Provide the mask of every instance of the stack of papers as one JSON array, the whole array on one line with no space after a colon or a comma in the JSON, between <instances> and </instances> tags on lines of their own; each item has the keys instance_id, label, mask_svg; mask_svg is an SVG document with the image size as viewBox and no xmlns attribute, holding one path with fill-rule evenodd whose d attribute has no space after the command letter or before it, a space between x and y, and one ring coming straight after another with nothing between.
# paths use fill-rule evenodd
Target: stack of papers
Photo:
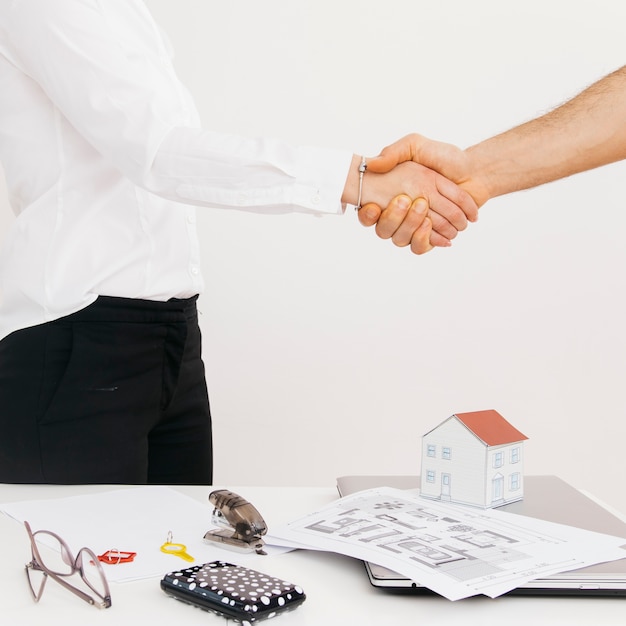
<instances>
[{"instance_id":1,"label":"stack of papers","mask_svg":"<svg viewBox=\"0 0 626 626\"><path fill-rule=\"evenodd\" d=\"M277 529L271 529L267 542L276 545L332 551L384 566L449 599L455 600L479 594L496 597L532 580L566 571L626 557L623 538L593 532L492 509L485 510L438 502L392 488L376 488L353 494Z\"/></svg>"}]
</instances>

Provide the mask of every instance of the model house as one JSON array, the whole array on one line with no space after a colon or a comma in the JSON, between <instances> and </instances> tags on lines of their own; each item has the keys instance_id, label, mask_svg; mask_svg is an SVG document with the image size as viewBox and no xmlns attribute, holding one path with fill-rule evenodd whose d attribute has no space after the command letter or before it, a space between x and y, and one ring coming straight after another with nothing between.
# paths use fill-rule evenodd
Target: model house
<instances>
[{"instance_id":1,"label":"model house","mask_svg":"<svg viewBox=\"0 0 626 626\"><path fill-rule=\"evenodd\" d=\"M487 508L497 507L523 498L523 443L527 438L494 409L453 415L423 436L421 471L421 495L430 498Z\"/></svg>"}]
</instances>

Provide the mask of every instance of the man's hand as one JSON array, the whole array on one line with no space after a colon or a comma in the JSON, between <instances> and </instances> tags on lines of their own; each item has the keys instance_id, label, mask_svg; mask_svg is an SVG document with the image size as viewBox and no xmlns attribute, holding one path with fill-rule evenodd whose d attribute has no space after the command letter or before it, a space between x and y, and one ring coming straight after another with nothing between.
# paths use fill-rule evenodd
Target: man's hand
<instances>
[{"instance_id":1,"label":"man's hand","mask_svg":"<svg viewBox=\"0 0 626 626\"><path fill-rule=\"evenodd\" d=\"M478 208L491 198L540 185L614 162L626 158L626 65L604 77L567 102L543 115L463 150L449 144L432 141L418 134L411 134L383 149L380 155L369 160L367 171L373 174L393 171L403 163L411 161L422 164L440 173L455 183L472 197ZM384 213L378 208L386 204L377 201L378 207L368 207L368 221L376 220L377 209L381 220ZM436 209L431 203L431 217Z\"/></svg>"},{"instance_id":2,"label":"man's hand","mask_svg":"<svg viewBox=\"0 0 626 626\"><path fill-rule=\"evenodd\" d=\"M400 163L407 161L414 161L434 170L455 183L472 197L479 208L491 197L485 183L476 172L470 152L462 150L451 144L431 140L419 134L413 133L384 148L378 156L368 159L368 171L375 172L387 172ZM470 221L476 221L477 213L467 216Z\"/></svg>"}]
</instances>

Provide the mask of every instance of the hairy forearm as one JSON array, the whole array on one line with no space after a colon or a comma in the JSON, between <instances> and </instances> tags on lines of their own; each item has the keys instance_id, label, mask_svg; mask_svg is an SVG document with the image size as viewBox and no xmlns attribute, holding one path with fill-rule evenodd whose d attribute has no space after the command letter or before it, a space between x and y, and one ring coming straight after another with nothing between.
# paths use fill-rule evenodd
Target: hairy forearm
<instances>
[{"instance_id":1,"label":"hairy forearm","mask_svg":"<svg viewBox=\"0 0 626 626\"><path fill-rule=\"evenodd\" d=\"M470 177L476 186L485 190L488 198L535 186L626 158L626 65L597 82L568 102L545 115L470 147L465 151L472 165Z\"/></svg>"}]
</instances>

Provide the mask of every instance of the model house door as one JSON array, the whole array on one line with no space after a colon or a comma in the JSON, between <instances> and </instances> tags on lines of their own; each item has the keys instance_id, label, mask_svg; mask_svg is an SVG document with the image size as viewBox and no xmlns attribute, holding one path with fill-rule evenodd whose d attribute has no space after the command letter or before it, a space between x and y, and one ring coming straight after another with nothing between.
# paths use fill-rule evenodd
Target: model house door
<instances>
[{"instance_id":1,"label":"model house door","mask_svg":"<svg viewBox=\"0 0 626 626\"><path fill-rule=\"evenodd\" d=\"M450 488L451 478L450 474L442 473L441 476L441 498L443 499L450 500Z\"/></svg>"},{"instance_id":2,"label":"model house door","mask_svg":"<svg viewBox=\"0 0 626 626\"><path fill-rule=\"evenodd\" d=\"M503 499L504 495L503 491L504 483L504 478L501 474L497 474L493 479L492 484L492 501L497 501Z\"/></svg>"}]
</instances>

